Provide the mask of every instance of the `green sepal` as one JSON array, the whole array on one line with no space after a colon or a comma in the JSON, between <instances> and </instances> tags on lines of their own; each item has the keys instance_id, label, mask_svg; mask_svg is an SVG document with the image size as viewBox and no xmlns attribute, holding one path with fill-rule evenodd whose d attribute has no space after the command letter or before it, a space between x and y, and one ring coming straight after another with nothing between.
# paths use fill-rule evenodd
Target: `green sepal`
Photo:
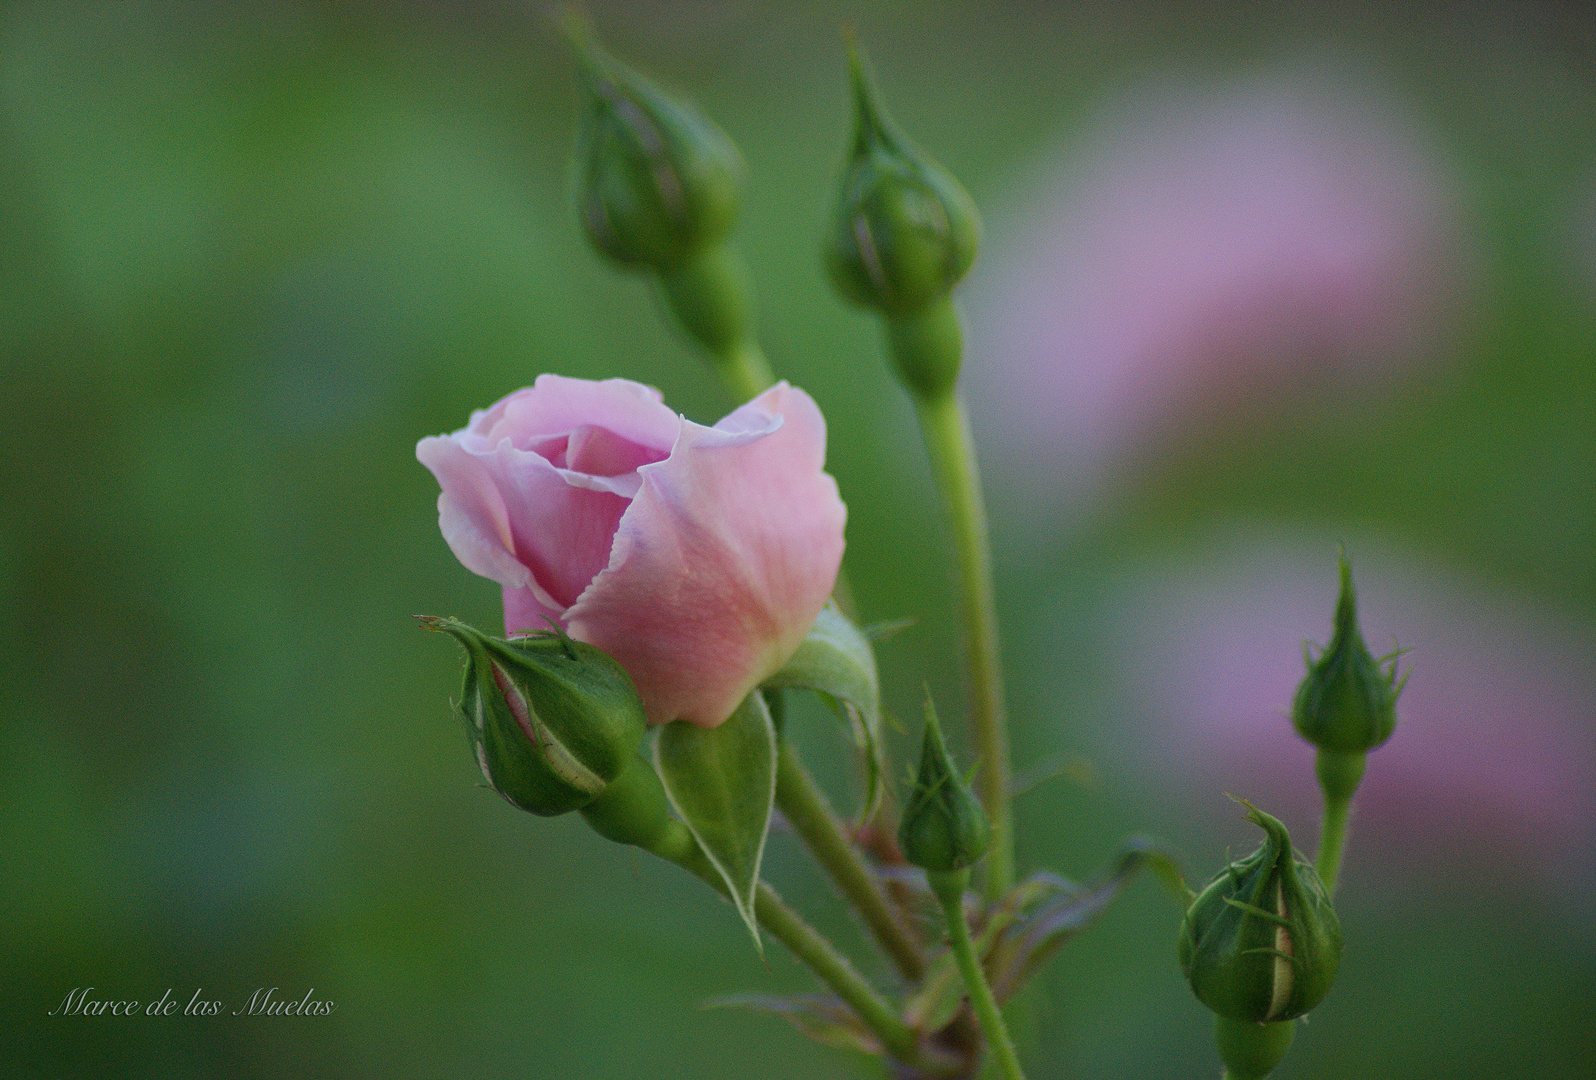
<instances>
[{"instance_id":1,"label":"green sepal","mask_svg":"<svg viewBox=\"0 0 1596 1080\"><path fill-rule=\"evenodd\" d=\"M749 694L725 722L709 730L679 720L662 726L655 747L655 765L670 802L728 888L728 892L762 954L762 945L753 903L775 794L777 747L775 728L763 697L757 690Z\"/></svg>"},{"instance_id":2,"label":"green sepal","mask_svg":"<svg viewBox=\"0 0 1596 1080\"><path fill-rule=\"evenodd\" d=\"M848 723L854 739L865 759L867 786L865 804L859 820L866 820L873 814L881 796L883 769L882 715L878 672L870 638L842 614L834 603L829 601L818 616L814 626L782 669L763 683L767 688L803 688L817 691Z\"/></svg>"}]
</instances>

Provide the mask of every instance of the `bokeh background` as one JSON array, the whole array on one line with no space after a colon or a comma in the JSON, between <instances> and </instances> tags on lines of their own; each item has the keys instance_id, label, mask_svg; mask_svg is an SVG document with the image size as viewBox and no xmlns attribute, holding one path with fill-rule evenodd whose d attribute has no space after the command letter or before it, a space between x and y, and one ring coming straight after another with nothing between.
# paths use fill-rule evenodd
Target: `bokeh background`
<instances>
[{"instance_id":1,"label":"bokeh background","mask_svg":"<svg viewBox=\"0 0 1596 1080\"><path fill-rule=\"evenodd\" d=\"M1337 542L1353 555L1370 641L1414 646L1398 735L1371 760L1339 903L1349 945L1339 986L1300 1037L1280 1077L1578 1077L1596 1053L1596 65L1596 24L1579 4L1382 5L716 4L592 3L615 51L698 100L744 148L752 180L739 237L759 284L766 351L828 414L831 468L850 507L848 566L865 620L918 620L879 651L891 709L911 718L925 681L954 716L963 702L949 554L909 409L880 361L874 325L828 295L816 248L849 123L838 26L856 25L898 119L967 185L987 216L987 244L962 294L971 330L966 382L986 463L1019 768L1049 775L1018 802L1021 863L1090 879L1133 832L1162 837L1200 878L1255 842L1224 791L1276 809L1310 850L1318 828L1310 755L1284 719L1305 639L1327 637ZM72 2L8 3L0 13L0 439L0 1072L15 1077L848 1077L860 1067L770 1018L698 1006L728 991L805 992L812 982L777 946L759 961L731 910L683 873L597 839L576 818L533 820L485 791L449 708L460 658L409 618L424 611L495 624L498 588L463 571L436 532L435 486L412 447L542 372L646 380L693 419L713 422L732 402L664 323L643 282L614 273L584 247L573 219L569 156L577 110L572 65L544 12L522 2ZM1145 880L1050 965L1024 1036L1032 1077L1213 1076L1208 1024L1173 962L1179 907ZM236 1007L258 988L337 1002L331 1017L49 1017L75 986L115 1000L200 995ZM874 972L882 970L788 835L774 837L766 876ZM795 725L839 803L853 798L836 725L812 709Z\"/></svg>"}]
</instances>

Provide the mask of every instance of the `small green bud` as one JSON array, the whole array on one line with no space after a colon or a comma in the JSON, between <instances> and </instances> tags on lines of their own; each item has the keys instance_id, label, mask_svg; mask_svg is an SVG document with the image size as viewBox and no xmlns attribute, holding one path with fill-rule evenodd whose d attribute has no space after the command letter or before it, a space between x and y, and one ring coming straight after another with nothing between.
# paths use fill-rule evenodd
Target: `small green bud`
<instances>
[{"instance_id":1,"label":"small green bud","mask_svg":"<svg viewBox=\"0 0 1596 1080\"><path fill-rule=\"evenodd\" d=\"M492 638L457 620L422 617L424 626L451 634L466 650L466 664L459 710L473 742L479 764L489 784L515 806L541 816L554 816L581 808L600 796L634 756L645 731L644 711L630 677L620 665L600 649L553 632L508 639Z\"/></svg>"},{"instance_id":2,"label":"small green bud","mask_svg":"<svg viewBox=\"0 0 1596 1080\"><path fill-rule=\"evenodd\" d=\"M926 698L926 723L920 767L899 827L899 843L908 861L932 874L954 872L971 866L988 850L991 832L983 810L947 753L929 691Z\"/></svg>"},{"instance_id":3,"label":"small green bud","mask_svg":"<svg viewBox=\"0 0 1596 1080\"><path fill-rule=\"evenodd\" d=\"M578 145L580 218L586 234L600 252L622 264L667 272L717 243L731 230L739 211L743 169L742 157L730 139L702 113L664 92L602 51L590 38L579 20L567 19L566 26L580 60L586 97Z\"/></svg>"},{"instance_id":4,"label":"small green bud","mask_svg":"<svg viewBox=\"0 0 1596 1080\"><path fill-rule=\"evenodd\" d=\"M1340 594L1335 611L1333 636L1316 661L1305 644L1304 651L1308 672L1295 694L1292 721L1301 736L1321 749L1341 754L1363 754L1383 744L1392 734L1396 722L1395 703L1406 677L1397 682L1395 665L1401 650L1377 660L1370 655L1357 624L1356 605L1350 566L1343 551L1340 558Z\"/></svg>"},{"instance_id":5,"label":"small green bud","mask_svg":"<svg viewBox=\"0 0 1596 1080\"><path fill-rule=\"evenodd\" d=\"M853 46L850 59L856 110L856 126L852 147L839 186L833 222L824 240L823 256L832 283L847 300L893 317L911 316L946 298L974 262L981 231L978 214L969 196L948 172L925 156L901 132L882 108L859 49Z\"/></svg>"},{"instance_id":6,"label":"small green bud","mask_svg":"<svg viewBox=\"0 0 1596 1080\"><path fill-rule=\"evenodd\" d=\"M1296 1019L1317 1005L1333 984L1343 946L1337 916L1315 869L1293 852L1286 828L1277 820L1245 802L1248 819L1265 830L1265 842L1251 855L1228 866L1193 900L1182 922L1178 946L1180 964L1198 1000L1223 1018L1261 1024Z\"/></svg>"}]
</instances>

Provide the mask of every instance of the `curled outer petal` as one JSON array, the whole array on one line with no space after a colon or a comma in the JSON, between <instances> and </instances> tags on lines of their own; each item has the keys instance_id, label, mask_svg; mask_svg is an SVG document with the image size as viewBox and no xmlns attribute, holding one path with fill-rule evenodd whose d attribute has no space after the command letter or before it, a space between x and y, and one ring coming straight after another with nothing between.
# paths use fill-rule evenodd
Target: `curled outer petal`
<instances>
[{"instance_id":1,"label":"curled outer petal","mask_svg":"<svg viewBox=\"0 0 1596 1080\"><path fill-rule=\"evenodd\" d=\"M608 564L564 615L572 636L609 652L632 674L651 724L683 719L707 728L723 723L749 691L781 667L810 629L833 588L842 552L846 512L833 479L824 473L825 425L817 406L803 391L781 383L710 428L684 421L668 459L638 468L643 484L620 521Z\"/></svg>"}]
</instances>

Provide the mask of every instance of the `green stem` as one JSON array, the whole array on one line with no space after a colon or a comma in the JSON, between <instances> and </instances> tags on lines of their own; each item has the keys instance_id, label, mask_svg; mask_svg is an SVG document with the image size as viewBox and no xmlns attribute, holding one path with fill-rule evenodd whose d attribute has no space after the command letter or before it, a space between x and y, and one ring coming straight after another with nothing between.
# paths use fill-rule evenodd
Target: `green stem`
<instances>
[{"instance_id":1,"label":"green stem","mask_svg":"<svg viewBox=\"0 0 1596 1080\"><path fill-rule=\"evenodd\" d=\"M834 946L793 912L769 886L760 882L755 893L755 918L766 931L784 944L845 1002L895 1059L933 1075L945 1075L957 1070L957 1062L950 1056L921 1045L915 1032L898 1016L891 1004L855 971L849 961ZM633 758L602 794L580 812L598 834L614 842L635 845L663 859L674 862L726 895L727 883L706 856L685 824L671 816L667 796L654 768L641 756Z\"/></svg>"},{"instance_id":2,"label":"green stem","mask_svg":"<svg viewBox=\"0 0 1596 1080\"><path fill-rule=\"evenodd\" d=\"M1215 1016L1215 1030L1216 1049L1224 1065L1223 1080L1262 1080L1273 1072L1290 1048L1296 1032L1296 1021L1258 1023Z\"/></svg>"},{"instance_id":3,"label":"green stem","mask_svg":"<svg viewBox=\"0 0 1596 1080\"><path fill-rule=\"evenodd\" d=\"M976 1017L990 1045L1005 1080L1024 1080L1019 1061L1001 1012L993 996L973 947L963 909L963 891L969 875L967 869L947 873L928 873L928 878L944 909L950 938L951 950L957 962Z\"/></svg>"},{"instance_id":4,"label":"green stem","mask_svg":"<svg viewBox=\"0 0 1596 1080\"><path fill-rule=\"evenodd\" d=\"M1348 830L1351 800L1361 780L1366 764L1366 753L1347 754L1320 749L1316 758L1316 772L1324 795L1325 803L1319 850L1316 859L1316 868L1327 892L1333 897L1336 887Z\"/></svg>"},{"instance_id":5,"label":"green stem","mask_svg":"<svg viewBox=\"0 0 1596 1080\"><path fill-rule=\"evenodd\" d=\"M844 895L853 904L906 981L919 982L925 971L925 958L904 923L891 906L879 881L869 870L804 767L791 743L783 738L779 748L775 802Z\"/></svg>"},{"instance_id":6,"label":"green stem","mask_svg":"<svg viewBox=\"0 0 1596 1080\"><path fill-rule=\"evenodd\" d=\"M951 1058L935 1054L921 1045L915 1032L898 1016L892 1005L861 976L844 955L793 911L769 885L760 881L755 894L755 916L762 927L785 946L851 1008L892 1057L912 1067L936 1074L950 1073L957 1065ZM688 870L724 894L725 882L696 845L685 826L675 822L681 834L654 851Z\"/></svg>"},{"instance_id":7,"label":"green stem","mask_svg":"<svg viewBox=\"0 0 1596 1080\"><path fill-rule=\"evenodd\" d=\"M748 339L717 359L717 371L738 402L745 403L758 396L775 383L775 376L758 343Z\"/></svg>"},{"instance_id":8,"label":"green stem","mask_svg":"<svg viewBox=\"0 0 1596 1080\"><path fill-rule=\"evenodd\" d=\"M728 243L720 243L691 255L681 263L659 272L658 281L665 300L684 332L708 353L716 370L740 404L753 399L776 382L773 373L758 344L755 327L753 291L745 265L737 251Z\"/></svg>"},{"instance_id":9,"label":"green stem","mask_svg":"<svg viewBox=\"0 0 1596 1080\"><path fill-rule=\"evenodd\" d=\"M980 764L976 787L992 828L992 845L985 865L984 894L989 903L998 900L1012 884L1014 871L1012 828L1009 802L1010 764L1003 684L986 515L971 433L965 408L956 390L951 389L935 397L916 397L922 432L936 481L947 506L957 548L973 701L973 721Z\"/></svg>"}]
</instances>

